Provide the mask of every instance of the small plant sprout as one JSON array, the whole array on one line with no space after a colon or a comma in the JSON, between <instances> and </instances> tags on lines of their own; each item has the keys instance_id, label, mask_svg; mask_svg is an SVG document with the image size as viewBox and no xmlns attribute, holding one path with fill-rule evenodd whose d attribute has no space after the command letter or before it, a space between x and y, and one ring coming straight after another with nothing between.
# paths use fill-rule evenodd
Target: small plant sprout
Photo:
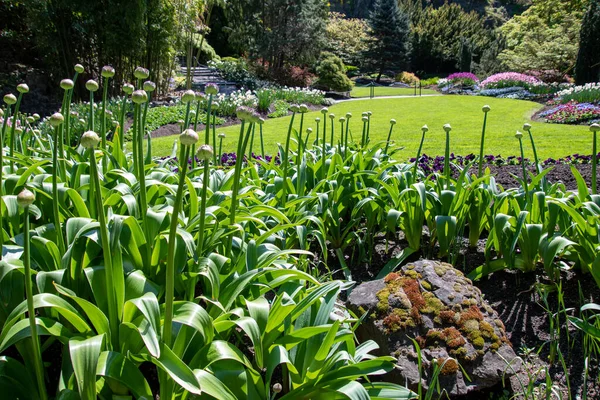
<instances>
[{"instance_id":1,"label":"small plant sprout","mask_svg":"<svg viewBox=\"0 0 600 400\"><path fill-rule=\"evenodd\" d=\"M480 151L478 163L478 178L481 178L483 170L484 142L485 144L485 133L487 120L487 116L489 112L491 109L489 105L485 105L481 108L484 114L484 118L481 137L480 146Z\"/></svg>"},{"instance_id":2,"label":"small plant sprout","mask_svg":"<svg viewBox=\"0 0 600 400\"><path fill-rule=\"evenodd\" d=\"M385 150L384 148L384 154L387 155L388 153L389 146L393 129L394 125L398 122L394 119L390 119L390 127L387 138Z\"/></svg>"},{"instance_id":3,"label":"small plant sprout","mask_svg":"<svg viewBox=\"0 0 600 400\"><path fill-rule=\"evenodd\" d=\"M420 142L415 160L415 163L413 167L413 181L415 181L416 183L417 177L417 170L419 162L419 160L421 156L422 147L424 142L425 136L429 129L427 125L423 125L421 129L422 133L421 139Z\"/></svg>"},{"instance_id":4,"label":"small plant sprout","mask_svg":"<svg viewBox=\"0 0 600 400\"><path fill-rule=\"evenodd\" d=\"M446 179L446 185L448 186L450 182L450 133L451 129L452 129L450 124L444 124L443 128L446 134L445 154L444 163L444 175Z\"/></svg>"},{"instance_id":5,"label":"small plant sprout","mask_svg":"<svg viewBox=\"0 0 600 400\"><path fill-rule=\"evenodd\" d=\"M523 135L522 132L518 131L515 134L515 136L519 142L521 158L522 171L523 175L523 184L525 199L525 200L527 204L528 192L527 173L525 159L524 154L524 150L522 140Z\"/></svg>"},{"instance_id":6,"label":"small plant sprout","mask_svg":"<svg viewBox=\"0 0 600 400\"><path fill-rule=\"evenodd\" d=\"M597 149L597 134L600 130L600 124L595 123L590 126L589 130L593 133L592 154L592 194L597 194L597 164L598 160Z\"/></svg>"},{"instance_id":7,"label":"small plant sprout","mask_svg":"<svg viewBox=\"0 0 600 400\"><path fill-rule=\"evenodd\" d=\"M39 339L35 314L34 301L34 297L32 281L31 263L29 213L29 207L34 203L35 199L34 193L25 188L17 195L17 204L24 209L23 218L24 218L23 233L23 254L22 258L23 262L25 277L25 285L27 309L32 342L32 347L34 359L33 361L39 394L41 399L47 399L44 377L44 373L40 342Z\"/></svg>"}]
</instances>

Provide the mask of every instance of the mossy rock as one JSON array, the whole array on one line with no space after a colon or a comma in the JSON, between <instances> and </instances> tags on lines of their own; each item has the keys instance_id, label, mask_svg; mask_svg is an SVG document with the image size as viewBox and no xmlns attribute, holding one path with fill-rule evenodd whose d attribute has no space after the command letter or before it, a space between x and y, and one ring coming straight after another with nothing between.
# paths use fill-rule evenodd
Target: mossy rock
<instances>
[{"instance_id":1,"label":"mossy rock","mask_svg":"<svg viewBox=\"0 0 600 400\"><path fill-rule=\"evenodd\" d=\"M393 354L398 360L395 381L400 384L407 382L411 388L415 389L420 379L425 388L433 369L431 363L451 359L444 365L442 385L450 395L460 395L493 386L501 380L506 366L503 359L513 360L516 356L507 338L504 326L497 313L485 302L481 293L462 273L446 263L423 260L409 264L380 280L363 283L353 290L347 302L348 307L360 315L370 315L359 327L357 334L361 340L375 339L384 354ZM417 364L417 358L411 338L415 338L421 349L425 374L420 378ZM471 379L470 383L463 375L463 368Z\"/></svg>"}]
</instances>

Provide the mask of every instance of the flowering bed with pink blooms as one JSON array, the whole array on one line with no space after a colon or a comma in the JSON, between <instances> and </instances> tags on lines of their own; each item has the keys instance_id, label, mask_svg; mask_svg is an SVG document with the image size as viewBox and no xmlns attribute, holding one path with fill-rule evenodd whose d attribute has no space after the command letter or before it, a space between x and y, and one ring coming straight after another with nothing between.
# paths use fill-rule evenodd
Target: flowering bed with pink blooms
<instances>
[{"instance_id":1,"label":"flowering bed with pink blooms","mask_svg":"<svg viewBox=\"0 0 600 400\"><path fill-rule=\"evenodd\" d=\"M532 76L515 72L504 72L492 75L480 83L480 87L487 89L494 89L512 87L520 86L528 89L534 86L543 85L543 82Z\"/></svg>"}]
</instances>

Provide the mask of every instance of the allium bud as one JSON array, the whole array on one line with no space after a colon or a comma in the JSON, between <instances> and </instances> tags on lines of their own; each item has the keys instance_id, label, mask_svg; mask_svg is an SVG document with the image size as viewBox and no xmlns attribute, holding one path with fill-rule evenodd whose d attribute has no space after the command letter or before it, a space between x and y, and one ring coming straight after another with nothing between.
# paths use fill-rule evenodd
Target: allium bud
<instances>
[{"instance_id":1,"label":"allium bud","mask_svg":"<svg viewBox=\"0 0 600 400\"><path fill-rule=\"evenodd\" d=\"M145 68L141 67L137 67L134 72L134 77L138 79L147 79L149 76L149 71Z\"/></svg>"},{"instance_id":2,"label":"allium bud","mask_svg":"<svg viewBox=\"0 0 600 400\"><path fill-rule=\"evenodd\" d=\"M305 104L301 104L299 107L299 112L302 113L307 113L309 110L307 105Z\"/></svg>"},{"instance_id":3,"label":"allium bud","mask_svg":"<svg viewBox=\"0 0 600 400\"><path fill-rule=\"evenodd\" d=\"M368 116L364 115L366 116L364 116L361 118L364 123L368 122L369 119Z\"/></svg>"},{"instance_id":4,"label":"allium bud","mask_svg":"<svg viewBox=\"0 0 600 400\"><path fill-rule=\"evenodd\" d=\"M369 117L372 116L372 112L371 111L367 111L367 114Z\"/></svg>"},{"instance_id":5,"label":"allium bud","mask_svg":"<svg viewBox=\"0 0 600 400\"><path fill-rule=\"evenodd\" d=\"M596 123L590 125L589 130L594 133L600 131L600 124Z\"/></svg>"},{"instance_id":6,"label":"allium bud","mask_svg":"<svg viewBox=\"0 0 600 400\"><path fill-rule=\"evenodd\" d=\"M198 134L192 129L186 129L179 136L181 144L186 146L190 146L195 144L198 142L199 138Z\"/></svg>"},{"instance_id":7,"label":"allium bud","mask_svg":"<svg viewBox=\"0 0 600 400\"><path fill-rule=\"evenodd\" d=\"M315 122L319 123L321 120L318 116L316 119L315 117Z\"/></svg>"},{"instance_id":8,"label":"allium bud","mask_svg":"<svg viewBox=\"0 0 600 400\"><path fill-rule=\"evenodd\" d=\"M26 119L26 121L30 124L34 123L35 122L35 118L32 116L28 116Z\"/></svg>"},{"instance_id":9,"label":"allium bud","mask_svg":"<svg viewBox=\"0 0 600 400\"><path fill-rule=\"evenodd\" d=\"M112 126L115 128L119 127L120 125L119 121L115 120L112 121Z\"/></svg>"},{"instance_id":10,"label":"allium bud","mask_svg":"<svg viewBox=\"0 0 600 400\"><path fill-rule=\"evenodd\" d=\"M199 101L205 98L205 94L202 92L195 92L195 100L198 101Z\"/></svg>"},{"instance_id":11,"label":"allium bud","mask_svg":"<svg viewBox=\"0 0 600 400\"><path fill-rule=\"evenodd\" d=\"M452 129L450 124L445 124L443 127L444 131L447 133L451 131L451 129Z\"/></svg>"},{"instance_id":12,"label":"allium bud","mask_svg":"<svg viewBox=\"0 0 600 400\"><path fill-rule=\"evenodd\" d=\"M226 134L224 133L219 133L218 136L220 138L225 138L226 136Z\"/></svg>"},{"instance_id":13,"label":"allium bud","mask_svg":"<svg viewBox=\"0 0 600 400\"><path fill-rule=\"evenodd\" d=\"M156 90L156 85L154 82L150 81L145 81L143 85L143 90L145 90L147 92L152 92Z\"/></svg>"},{"instance_id":14,"label":"allium bud","mask_svg":"<svg viewBox=\"0 0 600 400\"><path fill-rule=\"evenodd\" d=\"M105 66L102 68L101 75L105 78L112 78L115 74L115 69L111 66Z\"/></svg>"},{"instance_id":15,"label":"allium bud","mask_svg":"<svg viewBox=\"0 0 600 400\"><path fill-rule=\"evenodd\" d=\"M482 107L482 111L485 113L489 112L491 109L489 105L485 105Z\"/></svg>"},{"instance_id":16,"label":"allium bud","mask_svg":"<svg viewBox=\"0 0 600 400\"><path fill-rule=\"evenodd\" d=\"M27 84L23 83L22 83L17 86L17 91L20 93L27 93L29 92L29 88Z\"/></svg>"},{"instance_id":17,"label":"allium bud","mask_svg":"<svg viewBox=\"0 0 600 400\"><path fill-rule=\"evenodd\" d=\"M147 102L148 101L148 97L147 93L143 90L137 90L133 92L132 97L132 101L137 104L143 104Z\"/></svg>"},{"instance_id":18,"label":"allium bud","mask_svg":"<svg viewBox=\"0 0 600 400\"><path fill-rule=\"evenodd\" d=\"M40 118L41 118L39 114L35 113L32 115L34 117L36 121L40 120Z\"/></svg>"},{"instance_id":19,"label":"allium bud","mask_svg":"<svg viewBox=\"0 0 600 400\"><path fill-rule=\"evenodd\" d=\"M88 80L85 85L87 90L91 92L94 92L98 90L99 88L99 86L97 82L93 80Z\"/></svg>"},{"instance_id":20,"label":"allium bud","mask_svg":"<svg viewBox=\"0 0 600 400\"><path fill-rule=\"evenodd\" d=\"M100 142L101 140L97 133L93 131L87 131L82 134L80 142L81 146L87 149L92 149L96 147Z\"/></svg>"},{"instance_id":21,"label":"allium bud","mask_svg":"<svg viewBox=\"0 0 600 400\"><path fill-rule=\"evenodd\" d=\"M219 86L217 84L213 83L207 83L205 87L205 91L207 95L214 95L218 94L219 90Z\"/></svg>"},{"instance_id":22,"label":"allium bud","mask_svg":"<svg viewBox=\"0 0 600 400\"><path fill-rule=\"evenodd\" d=\"M292 104L289 106L289 110L293 112L294 113L299 112L299 106L296 104Z\"/></svg>"},{"instance_id":23,"label":"allium bud","mask_svg":"<svg viewBox=\"0 0 600 400\"><path fill-rule=\"evenodd\" d=\"M62 79L60 83L60 87L65 90L68 90L73 89L74 85L74 82L70 79Z\"/></svg>"},{"instance_id":24,"label":"allium bud","mask_svg":"<svg viewBox=\"0 0 600 400\"><path fill-rule=\"evenodd\" d=\"M133 85L129 83L125 83L122 88L123 92L127 94L127 95L131 95L135 89Z\"/></svg>"},{"instance_id":25,"label":"allium bud","mask_svg":"<svg viewBox=\"0 0 600 400\"><path fill-rule=\"evenodd\" d=\"M218 110L220 106L220 103L216 101L213 101L211 106L214 111Z\"/></svg>"},{"instance_id":26,"label":"allium bud","mask_svg":"<svg viewBox=\"0 0 600 400\"><path fill-rule=\"evenodd\" d=\"M237 118L241 120L250 121L252 117L253 111L253 110L248 107L244 106L241 106L237 108L236 112Z\"/></svg>"},{"instance_id":27,"label":"allium bud","mask_svg":"<svg viewBox=\"0 0 600 400\"><path fill-rule=\"evenodd\" d=\"M78 73L82 73L84 72L84 68L83 65L79 64L77 64L74 66L74 70Z\"/></svg>"},{"instance_id":28,"label":"allium bud","mask_svg":"<svg viewBox=\"0 0 600 400\"><path fill-rule=\"evenodd\" d=\"M352 118L352 114L349 112L346 113L346 118L348 119Z\"/></svg>"},{"instance_id":29,"label":"allium bud","mask_svg":"<svg viewBox=\"0 0 600 400\"><path fill-rule=\"evenodd\" d=\"M329 117L332 121L335 117L335 114L331 113L330 112Z\"/></svg>"},{"instance_id":30,"label":"allium bud","mask_svg":"<svg viewBox=\"0 0 600 400\"><path fill-rule=\"evenodd\" d=\"M523 135L520 131L518 131L515 133L515 137L518 139L521 139Z\"/></svg>"},{"instance_id":31,"label":"allium bud","mask_svg":"<svg viewBox=\"0 0 600 400\"><path fill-rule=\"evenodd\" d=\"M23 129L20 127L15 127L15 134L17 135L21 135L23 133Z\"/></svg>"},{"instance_id":32,"label":"allium bud","mask_svg":"<svg viewBox=\"0 0 600 400\"><path fill-rule=\"evenodd\" d=\"M25 188L17 195L17 203L19 206L24 208L29 206L33 204L35 200L35 194L29 190Z\"/></svg>"},{"instance_id":33,"label":"allium bud","mask_svg":"<svg viewBox=\"0 0 600 400\"><path fill-rule=\"evenodd\" d=\"M190 110L189 115L190 119L191 119L196 116L196 112L194 110Z\"/></svg>"},{"instance_id":34,"label":"allium bud","mask_svg":"<svg viewBox=\"0 0 600 400\"><path fill-rule=\"evenodd\" d=\"M79 119L78 122L83 125L86 125L86 120L84 119Z\"/></svg>"},{"instance_id":35,"label":"allium bud","mask_svg":"<svg viewBox=\"0 0 600 400\"><path fill-rule=\"evenodd\" d=\"M17 102L17 98L12 94L6 94L4 97L4 102L9 105L12 105L16 103Z\"/></svg>"},{"instance_id":36,"label":"allium bud","mask_svg":"<svg viewBox=\"0 0 600 400\"><path fill-rule=\"evenodd\" d=\"M327 114L328 110L328 108L324 107L321 109L321 113L324 115Z\"/></svg>"},{"instance_id":37,"label":"allium bud","mask_svg":"<svg viewBox=\"0 0 600 400\"><path fill-rule=\"evenodd\" d=\"M392 125L394 125L398 122L394 119L390 119L390 124Z\"/></svg>"},{"instance_id":38,"label":"allium bud","mask_svg":"<svg viewBox=\"0 0 600 400\"><path fill-rule=\"evenodd\" d=\"M265 121L264 118L260 117L257 122L259 125L263 125Z\"/></svg>"},{"instance_id":39,"label":"allium bud","mask_svg":"<svg viewBox=\"0 0 600 400\"><path fill-rule=\"evenodd\" d=\"M206 161L212 159L214 153L212 147L209 145L205 144L200 146L197 152L197 156L199 160Z\"/></svg>"},{"instance_id":40,"label":"allium bud","mask_svg":"<svg viewBox=\"0 0 600 400\"><path fill-rule=\"evenodd\" d=\"M274 393L280 393L283 389L281 384L279 383L275 383L272 388Z\"/></svg>"},{"instance_id":41,"label":"allium bud","mask_svg":"<svg viewBox=\"0 0 600 400\"><path fill-rule=\"evenodd\" d=\"M56 128L57 127L64 123L64 117L61 113L57 112L53 114L52 114L49 120L51 126Z\"/></svg>"},{"instance_id":42,"label":"allium bud","mask_svg":"<svg viewBox=\"0 0 600 400\"><path fill-rule=\"evenodd\" d=\"M421 129L423 133L426 133L429 129L427 125L423 125Z\"/></svg>"},{"instance_id":43,"label":"allium bud","mask_svg":"<svg viewBox=\"0 0 600 400\"><path fill-rule=\"evenodd\" d=\"M177 124L182 127L183 127L183 126L185 123L185 121L181 119L177 121Z\"/></svg>"},{"instance_id":44,"label":"allium bud","mask_svg":"<svg viewBox=\"0 0 600 400\"><path fill-rule=\"evenodd\" d=\"M261 117L259 113L255 111L253 111L251 116L250 121L252 123L258 123Z\"/></svg>"},{"instance_id":45,"label":"allium bud","mask_svg":"<svg viewBox=\"0 0 600 400\"><path fill-rule=\"evenodd\" d=\"M309 134L311 134L313 131L313 129L309 127L309 128L306 129L306 133Z\"/></svg>"},{"instance_id":46,"label":"allium bud","mask_svg":"<svg viewBox=\"0 0 600 400\"><path fill-rule=\"evenodd\" d=\"M344 117L340 117L339 120L339 122L345 122L346 119Z\"/></svg>"},{"instance_id":47,"label":"allium bud","mask_svg":"<svg viewBox=\"0 0 600 400\"><path fill-rule=\"evenodd\" d=\"M362 112L362 117L367 117L368 115L368 113L366 112Z\"/></svg>"},{"instance_id":48,"label":"allium bud","mask_svg":"<svg viewBox=\"0 0 600 400\"><path fill-rule=\"evenodd\" d=\"M531 129L531 125L529 123L525 123L523 126L523 130L527 131L528 133Z\"/></svg>"},{"instance_id":49,"label":"allium bud","mask_svg":"<svg viewBox=\"0 0 600 400\"><path fill-rule=\"evenodd\" d=\"M181 99L182 102L186 104L195 100L195 92L191 90L186 90L182 96Z\"/></svg>"}]
</instances>

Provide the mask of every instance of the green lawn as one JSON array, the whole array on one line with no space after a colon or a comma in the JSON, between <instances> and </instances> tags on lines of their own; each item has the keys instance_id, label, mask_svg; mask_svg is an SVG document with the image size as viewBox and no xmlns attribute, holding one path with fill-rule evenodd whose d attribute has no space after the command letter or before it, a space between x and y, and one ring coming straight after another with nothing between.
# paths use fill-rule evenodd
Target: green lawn
<instances>
[{"instance_id":1,"label":"green lawn","mask_svg":"<svg viewBox=\"0 0 600 400\"><path fill-rule=\"evenodd\" d=\"M446 123L452 124L451 139L451 152L462 155L479 152L479 144L483 117L482 106L487 103L491 106L486 133L486 154L519 155L518 141L513 135L526 121L531 123L539 156L544 159L549 157L558 158L574 153L591 154L591 136L586 126L573 126L535 122L531 122L529 117L542 106L536 103L527 101L469 96L440 96L434 97L388 99L370 99L342 102L328 108L330 113L335 113L335 142L339 137L340 124L337 119L350 111L353 115L349 126L355 138L359 138L362 131L361 112L372 111L371 136L372 141L384 141L388 135L390 117L397 120L392 136L397 145L405 148L397 155L402 158L414 157L420 141L422 125L427 124L430 130L426 136L423 151L430 155L444 155L445 136L442 126ZM290 116L268 120L264 123L264 135L266 152L273 155L277 150L277 143L284 143ZM153 139L153 155L158 156L169 155L177 135ZM216 130L227 135L224 141L224 151L235 151L239 130L239 125ZM304 128L310 127L315 128L314 118L323 116L317 111L305 114ZM528 140L524 140L526 156L532 157L531 147ZM330 120L327 119L328 138L330 134ZM298 117L295 122L296 129L300 126ZM255 153L260 149L255 143Z\"/></svg>"},{"instance_id":2,"label":"green lawn","mask_svg":"<svg viewBox=\"0 0 600 400\"><path fill-rule=\"evenodd\" d=\"M413 88L391 87L375 87L374 92L375 97L386 96L391 96L408 95L413 96L415 92ZM370 87L354 87L350 94L354 98L370 97ZM422 89L421 94L438 94L439 92L429 89ZM417 94L419 93L417 88Z\"/></svg>"}]
</instances>

